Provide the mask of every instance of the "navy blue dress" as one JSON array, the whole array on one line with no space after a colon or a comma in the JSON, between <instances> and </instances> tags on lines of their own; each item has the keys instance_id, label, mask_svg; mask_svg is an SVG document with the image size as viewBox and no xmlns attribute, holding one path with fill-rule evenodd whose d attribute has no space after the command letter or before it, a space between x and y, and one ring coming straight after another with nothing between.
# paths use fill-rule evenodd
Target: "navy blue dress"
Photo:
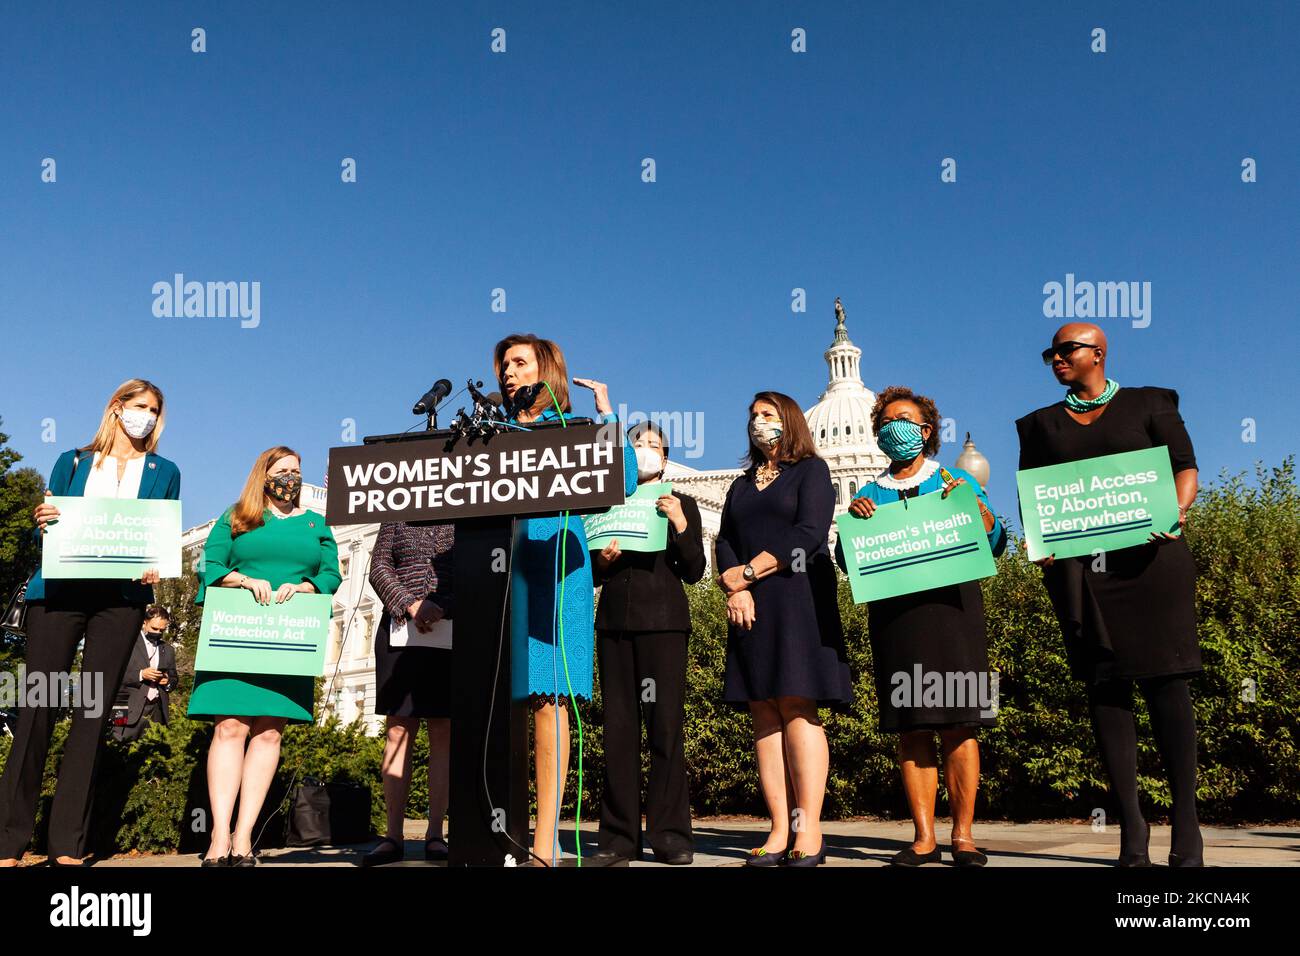
<instances>
[{"instance_id":1,"label":"navy blue dress","mask_svg":"<svg viewBox=\"0 0 1300 956\"><path fill-rule=\"evenodd\" d=\"M761 491L755 485L753 467L732 482L725 501L716 547L718 572L746 564L765 550L787 567L751 585L756 617L752 630L729 626L723 700L742 707L749 702L789 696L814 700L821 706L846 711L852 699L852 683L846 657L837 597L837 579L827 543L836 498L827 463L817 457L780 465L780 474ZM804 570L793 568L797 558Z\"/></svg>"}]
</instances>

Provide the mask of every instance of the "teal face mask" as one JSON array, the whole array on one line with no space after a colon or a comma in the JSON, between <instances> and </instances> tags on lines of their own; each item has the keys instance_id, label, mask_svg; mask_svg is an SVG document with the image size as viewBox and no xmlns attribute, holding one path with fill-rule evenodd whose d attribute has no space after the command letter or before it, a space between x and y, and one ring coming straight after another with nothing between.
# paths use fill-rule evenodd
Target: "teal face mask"
<instances>
[{"instance_id":1,"label":"teal face mask","mask_svg":"<svg viewBox=\"0 0 1300 956\"><path fill-rule=\"evenodd\" d=\"M924 443L921 426L914 422L904 419L896 419L883 426L877 434L877 442L882 451L894 462L912 461L922 450Z\"/></svg>"}]
</instances>

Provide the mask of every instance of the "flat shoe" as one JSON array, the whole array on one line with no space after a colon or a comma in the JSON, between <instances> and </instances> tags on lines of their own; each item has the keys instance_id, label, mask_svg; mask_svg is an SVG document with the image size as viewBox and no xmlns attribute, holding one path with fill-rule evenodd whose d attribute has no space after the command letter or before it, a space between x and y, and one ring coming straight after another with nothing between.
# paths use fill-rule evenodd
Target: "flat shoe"
<instances>
[{"instance_id":1,"label":"flat shoe","mask_svg":"<svg viewBox=\"0 0 1300 956\"><path fill-rule=\"evenodd\" d=\"M988 861L987 855L978 849L968 850L958 850L950 847L954 865L961 867L984 867Z\"/></svg>"},{"instance_id":2,"label":"flat shoe","mask_svg":"<svg viewBox=\"0 0 1300 956\"><path fill-rule=\"evenodd\" d=\"M250 851L250 853L245 855L237 855L232 853L228 858L228 867L253 867L257 865L257 859L255 851Z\"/></svg>"},{"instance_id":3,"label":"flat shoe","mask_svg":"<svg viewBox=\"0 0 1300 956\"><path fill-rule=\"evenodd\" d=\"M385 836L373 850L363 856L360 862L361 867L372 867L385 865L404 860L404 846Z\"/></svg>"},{"instance_id":4,"label":"flat shoe","mask_svg":"<svg viewBox=\"0 0 1300 956\"><path fill-rule=\"evenodd\" d=\"M787 852L782 852L778 854L769 852L762 847L758 847L751 850L745 860L745 865L752 867L776 867L784 864L787 856Z\"/></svg>"},{"instance_id":5,"label":"flat shoe","mask_svg":"<svg viewBox=\"0 0 1300 956\"><path fill-rule=\"evenodd\" d=\"M823 840L818 852L814 854L808 854L804 851L792 850L788 852L785 863L785 867L799 867L810 868L818 866L825 862L826 854L826 846Z\"/></svg>"},{"instance_id":6,"label":"flat shoe","mask_svg":"<svg viewBox=\"0 0 1300 956\"><path fill-rule=\"evenodd\" d=\"M934 849L924 854L919 854L910 846L895 854L891 861L891 865L903 867L915 867L930 863L936 863L941 861L942 854L940 849L937 845Z\"/></svg>"},{"instance_id":7,"label":"flat shoe","mask_svg":"<svg viewBox=\"0 0 1300 956\"><path fill-rule=\"evenodd\" d=\"M424 849L424 856L425 860L431 862L446 861L449 857L449 848L445 840L439 839L426 841Z\"/></svg>"}]
</instances>

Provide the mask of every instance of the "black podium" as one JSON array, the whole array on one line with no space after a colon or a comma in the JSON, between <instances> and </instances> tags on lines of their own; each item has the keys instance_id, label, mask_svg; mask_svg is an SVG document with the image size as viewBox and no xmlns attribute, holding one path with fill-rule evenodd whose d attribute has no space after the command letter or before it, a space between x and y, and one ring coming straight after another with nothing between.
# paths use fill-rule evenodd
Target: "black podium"
<instances>
[{"instance_id":1,"label":"black podium","mask_svg":"<svg viewBox=\"0 0 1300 956\"><path fill-rule=\"evenodd\" d=\"M596 512L624 502L624 462L618 426L571 419L567 427L542 422L528 430L469 436L450 430L366 437L361 445L330 449L326 515L328 525L398 522L454 524L452 697L449 866L503 866L511 856L517 864L527 863L529 846L527 645L511 640L510 573L518 518Z\"/></svg>"}]
</instances>

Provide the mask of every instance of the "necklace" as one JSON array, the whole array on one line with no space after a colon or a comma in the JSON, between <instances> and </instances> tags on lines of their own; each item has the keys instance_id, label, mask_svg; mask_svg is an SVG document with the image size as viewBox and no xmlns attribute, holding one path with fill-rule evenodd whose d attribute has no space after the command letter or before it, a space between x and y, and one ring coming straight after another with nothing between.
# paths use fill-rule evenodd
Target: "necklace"
<instances>
[{"instance_id":1,"label":"necklace","mask_svg":"<svg viewBox=\"0 0 1300 956\"><path fill-rule=\"evenodd\" d=\"M756 469L755 478L755 484L760 490L772 482L780 473L779 467L769 462L765 462Z\"/></svg>"},{"instance_id":2,"label":"necklace","mask_svg":"<svg viewBox=\"0 0 1300 956\"><path fill-rule=\"evenodd\" d=\"M1082 399L1073 391L1068 391L1064 400L1066 405L1071 411L1080 412L1086 412L1102 407L1111 401L1120 387L1116 381L1107 378L1105 388L1097 398L1091 399Z\"/></svg>"}]
</instances>

